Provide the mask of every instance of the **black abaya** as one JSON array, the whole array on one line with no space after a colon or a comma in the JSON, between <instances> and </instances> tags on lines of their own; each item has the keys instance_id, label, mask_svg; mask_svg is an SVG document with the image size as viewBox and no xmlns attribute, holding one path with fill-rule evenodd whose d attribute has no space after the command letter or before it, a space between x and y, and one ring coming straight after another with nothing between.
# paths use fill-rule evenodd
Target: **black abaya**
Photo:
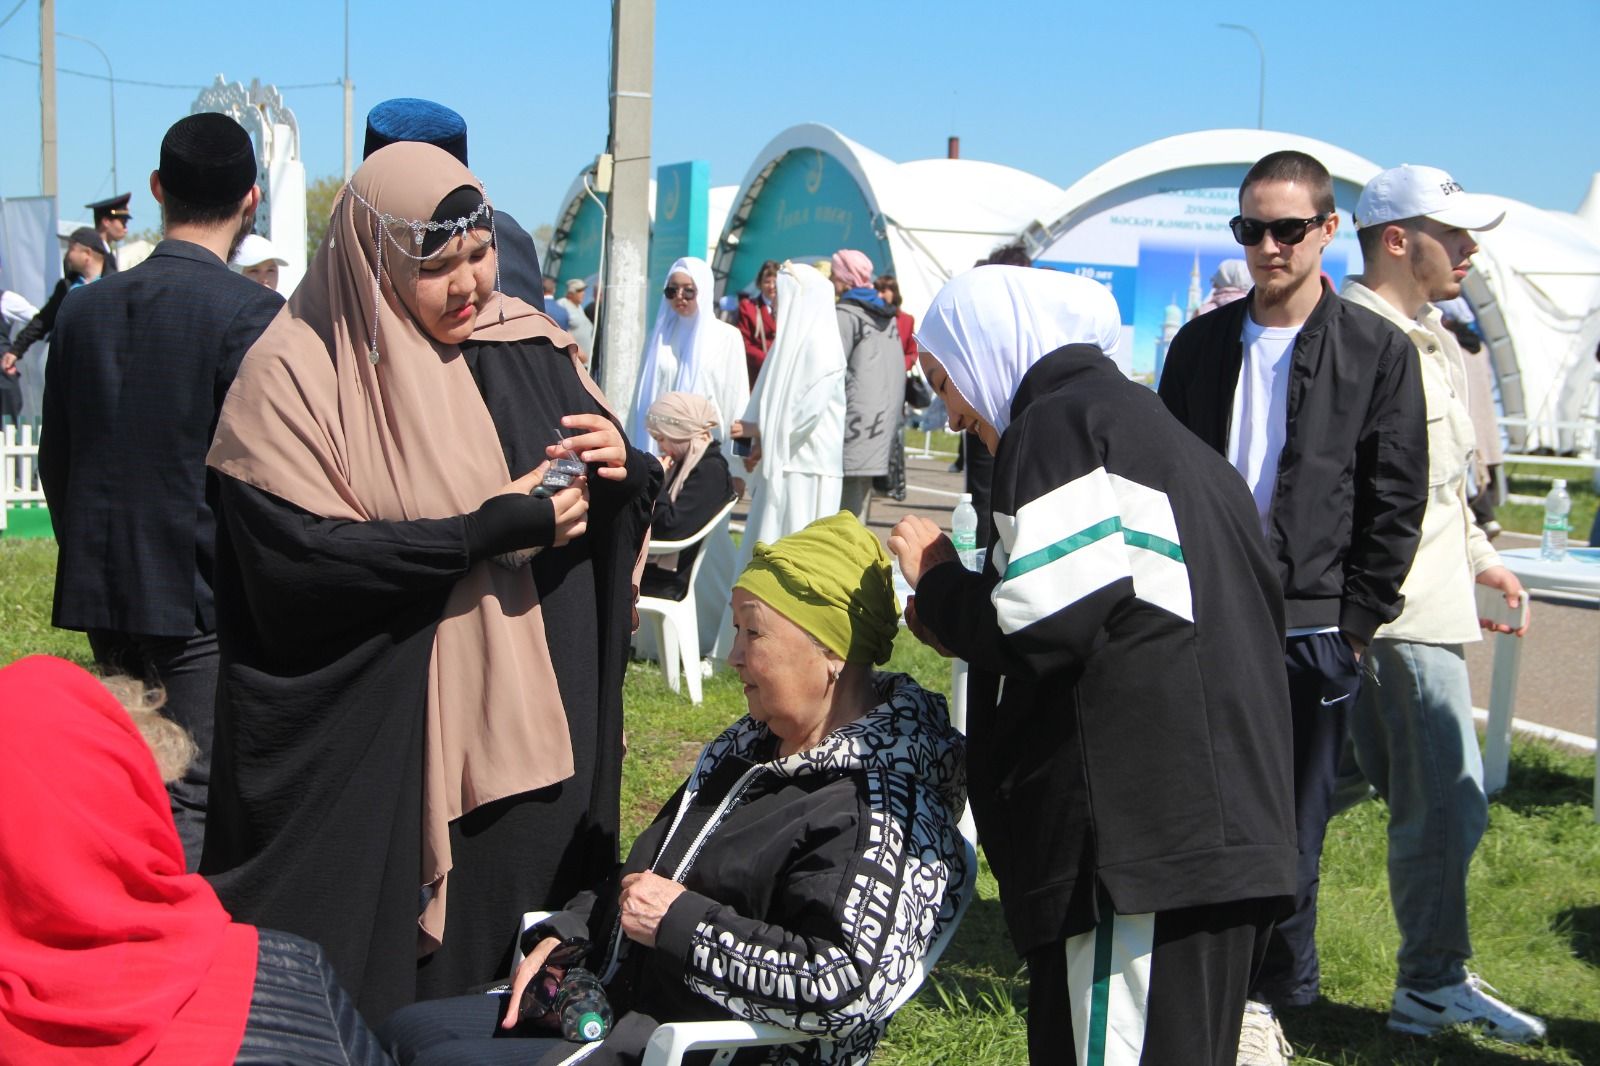
<instances>
[{"instance_id":1,"label":"black abaya","mask_svg":"<svg viewBox=\"0 0 1600 1066\"><path fill-rule=\"evenodd\" d=\"M454 868L449 876L444 946L417 968L424 712L433 634L450 589L468 568L464 518L361 522L325 520L230 478L221 477L225 538L219 558L218 609L222 665L210 816L203 867L235 919L298 933L319 942L371 1023L421 995L443 995L502 974L518 916L525 909L557 905L617 861L621 753L621 683L629 634L631 572L660 476L658 464L630 448L627 479L618 483L590 475L591 509L587 534L569 546L541 551L532 564L574 753L575 775L557 785L481 807L451 825ZM538 341L468 346L463 350L497 428L513 479L542 462L561 415L601 411L564 354Z\"/></svg>"}]
</instances>

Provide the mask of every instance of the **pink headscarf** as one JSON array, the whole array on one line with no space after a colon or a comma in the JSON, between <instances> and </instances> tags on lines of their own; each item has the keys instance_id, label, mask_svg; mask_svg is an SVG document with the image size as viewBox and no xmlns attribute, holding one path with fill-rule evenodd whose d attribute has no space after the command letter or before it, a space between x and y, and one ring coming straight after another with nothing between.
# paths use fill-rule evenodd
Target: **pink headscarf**
<instances>
[{"instance_id":1,"label":"pink headscarf","mask_svg":"<svg viewBox=\"0 0 1600 1066\"><path fill-rule=\"evenodd\" d=\"M862 252L852 249L843 249L834 253L831 259L832 276L850 288L856 288L871 285L873 280L873 266L871 260Z\"/></svg>"}]
</instances>

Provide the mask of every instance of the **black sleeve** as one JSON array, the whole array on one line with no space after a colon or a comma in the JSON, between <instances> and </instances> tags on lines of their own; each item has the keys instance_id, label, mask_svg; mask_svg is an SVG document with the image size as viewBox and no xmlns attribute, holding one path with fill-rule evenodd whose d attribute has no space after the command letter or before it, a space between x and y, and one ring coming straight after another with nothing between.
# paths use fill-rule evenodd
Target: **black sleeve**
<instances>
[{"instance_id":1,"label":"black sleeve","mask_svg":"<svg viewBox=\"0 0 1600 1066\"><path fill-rule=\"evenodd\" d=\"M1344 582L1339 628L1366 644L1379 626L1399 616L1405 603L1399 588L1410 570L1420 538L1422 517L1426 506L1428 470L1427 419L1418 354L1412 342L1387 325L1385 351L1379 362L1373 394L1356 450L1355 489L1351 543L1344 562Z\"/></svg>"},{"instance_id":2,"label":"black sleeve","mask_svg":"<svg viewBox=\"0 0 1600 1066\"><path fill-rule=\"evenodd\" d=\"M1190 341L1194 335L1194 330L1181 329L1174 337L1166 354L1161 377L1157 384L1158 395L1172 415L1185 426L1190 426L1187 390L1192 347Z\"/></svg>"},{"instance_id":3,"label":"black sleeve","mask_svg":"<svg viewBox=\"0 0 1600 1066\"><path fill-rule=\"evenodd\" d=\"M719 456L715 462L700 462L691 473L675 502L664 493L657 498L651 524L652 537L657 540L676 541L691 535L704 527L732 497L732 488L726 462Z\"/></svg>"},{"instance_id":4,"label":"black sleeve","mask_svg":"<svg viewBox=\"0 0 1600 1066\"><path fill-rule=\"evenodd\" d=\"M245 355L265 330L286 301L276 292L257 286L262 291L240 310L224 331L222 356L218 364L214 387L214 409L220 414L222 404Z\"/></svg>"},{"instance_id":5,"label":"black sleeve","mask_svg":"<svg viewBox=\"0 0 1600 1066\"><path fill-rule=\"evenodd\" d=\"M26 324L9 345L7 350L21 359L32 345L53 332L55 321L61 305L72 285L65 279L61 279L57 284L46 303L30 322Z\"/></svg>"},{"instance_id":6,"label":"black sleeve","mask_svg":"<svg viewBox=\"0 0 1600 1066\"><path fill-rule=\"evenodd\" d=\"M67 511L65 503L70 467L70 447L64 400L67 391L62 383L68 372L69 348L65 340L70 334L70 325L64 322L63 329L53 335L51 356L46 363L38 457L39 475L58 538L62 537ZM42 311L32 322L37 323L43 316Z\"/></svg>"},{"instance_id":7,"label":"black sleeve","mask_svg":"<svg viewBox=\"0 0 1600 1066\"><path fill-rule=\"evenodd\" d=\"M371 627L414 605L420 596L443 596L470 566L463 517L401 521L351 521L322 518L227 475L220 475L223 517L249 601L260 625L280 625L291 615L302 639ZM276 618L269 604L280 605L285 613Z\"/></svg>"}]
</instances>

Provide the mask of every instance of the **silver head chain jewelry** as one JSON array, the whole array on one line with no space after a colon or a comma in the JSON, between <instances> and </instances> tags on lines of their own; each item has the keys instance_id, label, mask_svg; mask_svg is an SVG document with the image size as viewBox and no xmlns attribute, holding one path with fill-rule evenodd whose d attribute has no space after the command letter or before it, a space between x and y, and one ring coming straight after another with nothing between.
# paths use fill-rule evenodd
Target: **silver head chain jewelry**
<instances>
[{"instance_id":1,"label":"silver head chain jewelry","mask_svg":"<svg viewBox=\"0 0 1600 1066\"><path fill-rule=\"evenodd\" d=\"M369 334L368 362L375 366L380 360L378 341L378 306L381 299L381 283L385 244L391 244L395 252L416 263L428 262L442 254L455 237L465 238L470 231L481 228L486 220L491 234L489 245L497 248L493 210L486 196L469 215L443 221L400 217L379 211L347 182L340 194L340 201L346 192L366 210L374 232L376 251L376 260L373 276L373 311ZM421 248L430 233L446 232L446 238L433 252L424 254ZM500 294L502 287L498 254L495 261L495 293ZM499 309L499 323L505 322L503 294ZM330 234L329 247L335 246L335 237Z\"/></svg>"}]
</instances>

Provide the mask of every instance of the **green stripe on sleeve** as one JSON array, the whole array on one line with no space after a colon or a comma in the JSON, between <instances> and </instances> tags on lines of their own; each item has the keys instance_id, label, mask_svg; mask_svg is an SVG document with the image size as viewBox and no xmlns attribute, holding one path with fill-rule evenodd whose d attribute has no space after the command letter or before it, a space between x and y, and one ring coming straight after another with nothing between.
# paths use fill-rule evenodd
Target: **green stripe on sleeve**
<instances>
[{"instance_id":1,"label":"green stripe on sleeve","mask_svg":"<svg viewBox=\"0 0 1600 1066\"><path fill-rule=\"evenodd\" d=\"M1130 545L1164 555L1178 562L1184 562L1184 556L1180 545L1154 535L1134 530L1123 529L1123 540Z\"/></svg>"},{"instance_id":2,"label":"green stripe on sleeve","mask_svg":"<svg viewBox=\"0 0 1600 1066\"><path fill-rule=\"evenodd\" d=\"M1111 517L1057 542L1029 553L1010 562L1003 576L1003 580L1012 580L1114 534L1122 529L1120 517Z\"/></svg>"}]
</instances>

